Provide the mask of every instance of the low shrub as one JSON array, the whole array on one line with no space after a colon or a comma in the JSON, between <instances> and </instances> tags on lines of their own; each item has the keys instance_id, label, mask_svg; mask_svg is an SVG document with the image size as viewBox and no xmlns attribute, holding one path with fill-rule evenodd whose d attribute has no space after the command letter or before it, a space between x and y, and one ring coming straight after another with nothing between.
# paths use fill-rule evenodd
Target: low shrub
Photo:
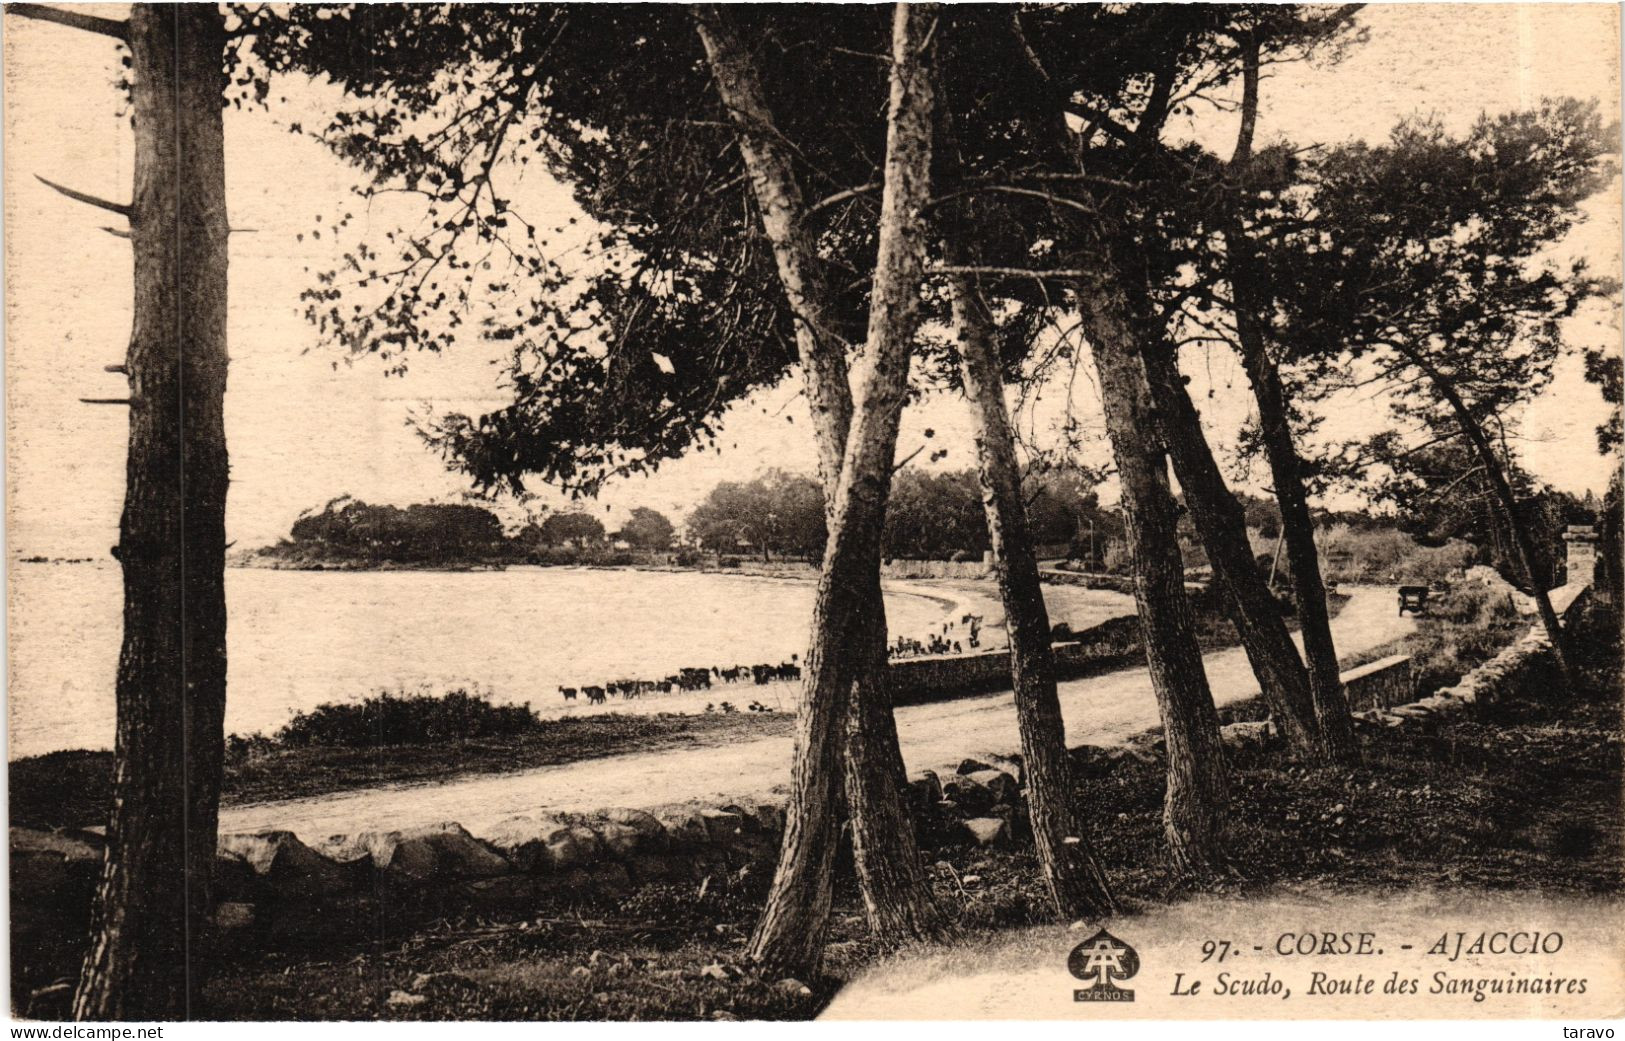
<instances>
[{"instance_id":1,"label":"low shrub","mask_svg":"<svg viewBox=\"0 0 1625 1041\"><path fill-rule=\"evenodd\" d=\"M540 729L541 722L528 705L495 705L485 698L460 689L437 696L424 694L414 695L385 692L354 703L327 703L297 715L270 739L259 735L248 738L233 736L229 750L241 756L276 747L302 747L316 745L358 747L405 744L421 744L447 740L512 735Z\"/></svg>"},{"instance_id":2,"label":"low shrub","mask_svg":"<svg viewBox=\"0 0 1625 1041\"><path fill-rule=\"evenodd\" d=\"M1454 580L1481 555L1477 548L1460 540L1452 540L1439 547L1424 547L1408 535L1394 528L1355 528L1345 524L1335 524L1319 532L1316 539L1326 579L1331 582L1367 583L1442 584Z\"/></svg>"}]
</instances>

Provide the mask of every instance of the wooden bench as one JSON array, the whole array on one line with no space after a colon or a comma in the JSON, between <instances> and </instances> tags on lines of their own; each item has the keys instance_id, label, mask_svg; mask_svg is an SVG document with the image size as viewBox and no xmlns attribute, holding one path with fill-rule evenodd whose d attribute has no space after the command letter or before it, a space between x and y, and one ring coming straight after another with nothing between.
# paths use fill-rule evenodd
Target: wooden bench
<instances>
[{"instance_id":1,"label":"wooden bench","mask_svg":"<svg viewBox=\"0 0 1625 1041\"><path fill-rule=\"evenodd\" d=\"M1398 594L1398 614L1402 616L1408 609L1414 614L1425 613L1427 601L1430 592L1429 587L1420 585L1407 585L1399 587Z\"/></svg>"}]
</instances>

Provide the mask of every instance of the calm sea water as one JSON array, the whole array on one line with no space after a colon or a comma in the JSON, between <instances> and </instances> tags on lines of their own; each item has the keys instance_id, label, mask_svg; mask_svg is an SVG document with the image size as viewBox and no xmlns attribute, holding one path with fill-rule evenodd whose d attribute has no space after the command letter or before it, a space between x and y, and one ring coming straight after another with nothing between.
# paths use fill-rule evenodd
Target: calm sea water
<instances>
[{"instance_id":1,"label":"calm sea water","mask_svg":"<svg viewBox=\"0 0 1625 1041\"><path fill-rule=\"evenodd\" d=\"M297 711L330 701L358 700L378 690L476 686L497 701L532 701L551 712L565 710L555 688L623 678L656 678L686 667L777 662L804 651L814 591L808 582L711 574L521 568L498 572L311 572L232 568L227 570L229 663L228 733L272 732ZM114 680L121 634L121 577L116 565L12 563L9 570L9 757L16 758L66 748L110 748L114 737ZM941 620L947 605L927 596L893 590L887 594L890 629L897 633L923 633Z\"/></svg>"}]
</instances>

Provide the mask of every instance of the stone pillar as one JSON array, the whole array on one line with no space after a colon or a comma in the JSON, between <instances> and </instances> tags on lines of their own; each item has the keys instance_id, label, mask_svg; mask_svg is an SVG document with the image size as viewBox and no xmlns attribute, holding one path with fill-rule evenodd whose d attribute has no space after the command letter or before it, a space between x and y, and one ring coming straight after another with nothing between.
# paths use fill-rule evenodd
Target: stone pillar
<instances>
[{"instance_id":1,"label":"stone pillar","mask_svg":"<svg viewBox=\"0 0 1625 1041\"><path fill-rule=\"evenodd\" d=\"M1565 583L1591 582L1597 556L1597 534L1593 526L1570 525L1563 535L1565 543Z\"/></svg>"}]
</instances>

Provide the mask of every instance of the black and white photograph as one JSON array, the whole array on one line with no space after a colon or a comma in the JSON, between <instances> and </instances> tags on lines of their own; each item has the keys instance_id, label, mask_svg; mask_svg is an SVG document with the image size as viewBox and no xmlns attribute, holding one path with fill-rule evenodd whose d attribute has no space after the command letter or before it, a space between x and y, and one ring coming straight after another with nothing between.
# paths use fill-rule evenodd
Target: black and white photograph
<instances>
[{"instance_id":1,"label":"black and white photograph","mask_svg":"<svg viewBox=\"0 0 1625 1041\"><path fill-rule=\"evenodd\" d=\"M1613 4L918 3L12 4L3 5L7 915L11 1036L75 1037L76 1023L445 1023L1026 1020L1132 1033L1153 1025L1377 1020L1411 1038L1422 1020L1533 1020L1516 1036L1606 1038L1625 1017L1625 686L1622 682L1621 8Z\"/></svg>"}]
</instances>

